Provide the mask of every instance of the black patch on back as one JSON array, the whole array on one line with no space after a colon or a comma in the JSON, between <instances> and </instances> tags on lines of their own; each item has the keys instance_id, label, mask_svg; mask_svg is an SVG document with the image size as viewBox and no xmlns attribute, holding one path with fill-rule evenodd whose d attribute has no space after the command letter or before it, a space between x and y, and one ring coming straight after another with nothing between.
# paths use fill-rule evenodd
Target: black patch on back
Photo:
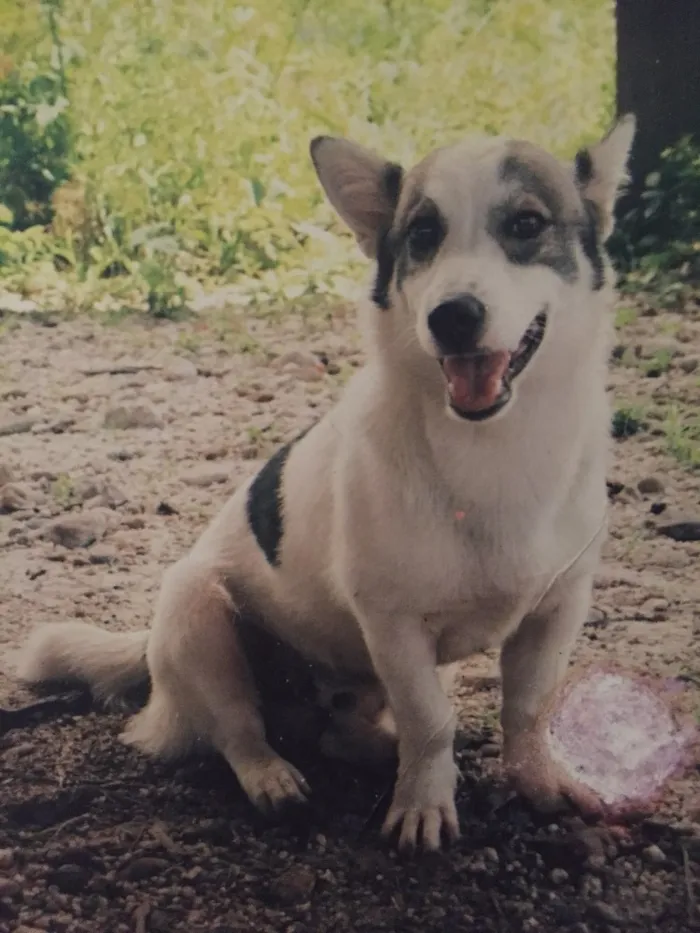
<instances>
[{"instance_id":1,"label":"black patch on back","mask_svg":"<svg viewBox=\"0 0 700 933\"><path fill-rule=\"evenodd\" d=\"M279 551L283 533L283 504L282 485L284 468L292 447L308 433L309 429L279 449L264 465L254 479L249 489L247 499L247 515L249 524L257 541L269 564L275 567L279 566Z\"/></svg>"},{"instance_id":2,"label":"black patch on back","mask_svg":"<svg viewBox=\"0 0 700 933\"><path fill-rule=\"evenodd\" d=\"M598 208L591 200L583 198L583 203L585 215L580 227L579 237L583 251L593 270L593 289L597 291L603 288L605 280L605 268L599 235L600 217Z\"/></svg>"},{"instance_id":3,"label":"black patch on back","mask_svg":"<svg viewBox=\"0 0 700 933\"><path fill-rule=\"evenodd\" d=\"M377 267L374 284L371 295L373 302L383 310L387 310L389 306L389 288L393 277L396 259L391 234L391 223L384 229L379 232L377 244ZM398 164L390 163L385 168L382 180L384 195L394 211L400 196L403 174L403 169Z\"/></svg>"},{"instance_id":4,"label":"black patch on back","mask_svg":"<svg viewBox=\"0 0 700 933\"><path fill-rule=\"evenodd\" d=\"M593 177L593 162L590 152L586 149L582 149L575 155L575 174L577 183L581 186L585 186L589 184Z\"/></svg>"}]
</instances>

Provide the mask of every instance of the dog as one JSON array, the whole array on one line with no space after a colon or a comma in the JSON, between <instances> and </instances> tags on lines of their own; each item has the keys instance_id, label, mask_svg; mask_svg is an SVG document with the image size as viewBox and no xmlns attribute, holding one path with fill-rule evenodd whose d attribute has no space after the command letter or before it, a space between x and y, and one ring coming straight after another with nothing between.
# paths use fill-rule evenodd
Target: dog
<instances>
[{"instance_id":1,"label":"dog","mask_svg":"<svg viewBox=\"0 0 700 933\"><path fill-rule=\"evenodd\" d=\"M247 649L247 632L292 651L336 708L336 720L320 744L325 753L349 757L397 755L399 769L382 833L397 836L399 848L435 850L459 835L454 752L455 715L440 673L475 652L501 647L503 763L517 790L543 809L572 801L584 810L599 810L596 796L564 776L549 756L541 716L566 674L570 653L590 606L592 584L606 532L606 473L610 443L606 375L612 330L613 274L605 248L636 127L632 115L621 118L604 138L565 163L531 143L504 137L472 138L438 149L409 171L344 138L318 137L309 152L327 198L374 266L362 317L368 336L368 357L335 406L305 434L283 447L232 496L189 553L165 573L151 631L116 634L73 622L45 625L30 636L17 672L28 683L76 678L107 699L151 678L150 699L127 726L122 739L152 756L182 755L200 740L224 756L250 800L263 811L306 800L309 790L302 773L269 745L253 658L276 679L275 654Z\"/></svg>"}]
</instances>

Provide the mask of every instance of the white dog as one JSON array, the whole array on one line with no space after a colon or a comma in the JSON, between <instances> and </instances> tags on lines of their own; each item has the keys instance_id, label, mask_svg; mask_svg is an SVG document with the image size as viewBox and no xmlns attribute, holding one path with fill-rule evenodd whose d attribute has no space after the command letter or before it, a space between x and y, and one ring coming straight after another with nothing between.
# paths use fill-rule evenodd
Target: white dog
<instances>
[{"instance_id":1,"label":"white dog","mask_svg":"<svg viewBox=\"0 0 700 933\"><path fill-rule=\"evenodd\" d=\"M434 152L408 173L350 141L325 137L313 140L310 152L327 197L376 266L372 298L364 309L370 334L368 363L355 377L336 406L304 435L282 449L232 497L189 554L166 573L151 631L115 635L84 624L53 624L37 630L24 650L18 674L28 682L78 678L104 698L151 678L150 701L127 727L124 740L155 756L181 755L201 739L224 755L250 799L264 810L306 797L304 777L268 745L252 656L242 633L252 630L300 657L323 683L355 685L361 711L338 710L337 728L322 744L327 752L355 756L381 734L395 733L400 766L384 833L398 830L400 847L437 849L443 836L459 835L455 804L454 713L441 682L440 668L483 650L502 644L504 763L518 789L540 806L555 806L565 797L594 810L598 800L565 778L549 758L539 717L565 674L572 645L589 609L592 581L605 531L609 420L605 386L613 294L610 265L603 251L634 133L634 119L626 116L603 140L567 165L529 143L503 138L472 139Z\"/></svg>"}]
</instances>

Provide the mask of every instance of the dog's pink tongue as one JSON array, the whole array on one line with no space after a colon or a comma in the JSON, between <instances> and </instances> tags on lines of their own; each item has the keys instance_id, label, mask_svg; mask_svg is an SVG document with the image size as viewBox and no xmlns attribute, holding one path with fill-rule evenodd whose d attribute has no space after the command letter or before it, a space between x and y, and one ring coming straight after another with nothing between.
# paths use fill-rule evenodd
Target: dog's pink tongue
<instances>
[{"instance_id":1,"label":"dog's pink tongue","mask_svg":"<svg viewBox=\"0 0 700 933\"><path fill-rule=\"evenodd\" d=\"M510 361L510 354L506 350L467 356L447 356L442 364L448 383L448 390L452 403L458 408L466 412L487 410L495 404L503 388L503 380Z\"/></svg>"}]
</instances>

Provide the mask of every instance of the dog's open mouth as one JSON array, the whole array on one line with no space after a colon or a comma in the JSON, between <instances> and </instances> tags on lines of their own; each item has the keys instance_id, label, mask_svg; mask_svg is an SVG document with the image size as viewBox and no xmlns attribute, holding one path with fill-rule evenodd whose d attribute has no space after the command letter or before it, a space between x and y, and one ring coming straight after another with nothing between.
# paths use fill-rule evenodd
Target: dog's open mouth
<instances>
[{"instance_id":1,"label":"dog's open mouth","mask_svg":"<svg viewBox=\"0 0 700 933\"><path fill-rule=\"evenodd\" d=\"M526 368L542 341L547 323L547 314L543 310L532 321L514 352L504 350L494 351L483 350L467 355L443 357L440 362L447 381L449 403L452 410L462 418L475 421L486 420L501 410L511 398L513 380Z\"/></svg>"}]
</instances>

